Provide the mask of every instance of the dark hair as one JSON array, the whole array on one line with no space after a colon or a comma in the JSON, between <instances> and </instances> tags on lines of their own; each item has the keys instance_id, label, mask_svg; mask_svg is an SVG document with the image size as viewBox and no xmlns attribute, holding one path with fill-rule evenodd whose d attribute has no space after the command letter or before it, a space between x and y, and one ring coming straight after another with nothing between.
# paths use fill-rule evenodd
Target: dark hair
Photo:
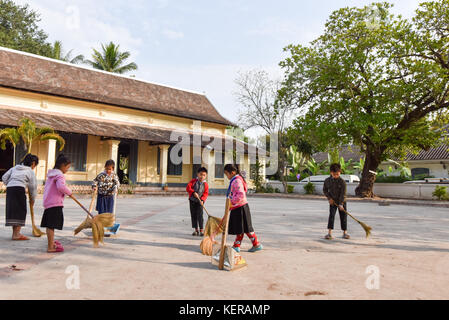
<instances>
[{"instance_id":1,"label":"dark hair","mask_svg":"<svg viewBox=\"0 0 449 320\"><path fill-rule=\"evenodd\" d=\"M39 158L35 155L31 154L27 154L24 158L22 162L23 165L31 167L34 162L37 165L39 161Z\"/></svg>"},{"instance_id":2,"label":"dark hair","mask_svg":"<svg viewBox=\"0 0 449 320\"><path fill-rule=\"evenodd\" d=\"M240 175L245 182L246 182L245 178L241 175L240 170L238 165L230 164L226 164L224 167L224 171L228 172L229 173L236 172L236 174Z\"/></svg>"},{"instance_id":3,"label":"dark hair","mask_svg":"<svg viewBox=\"0 0 449 320\"><path fill-rule=\"evenodd\" d=\"M115 168L115 164L114 160L110 159L111 160L107 160L105 164L105 168L106 168L110 166L113 166L111 167Z\"/></svg>"},{"instance_id":4,"label":"dark hair","mask_svg":"<svg viewBox=\"0 0 449 320\"><path fill-rule=\"evenodd\" d=\"M71 162L63 153L59 154L56 160L55 164L54 169L60 169L64 164L64 166L70 164Z\"/></svg>"},{"instance_id":5,"label":"dark hair","mask_svg":"<svg viewBox=\"0 0 449 320\"><path fill-rule=\"evenodd\" d=\"M208 172L206 168L204 167L202 167L198 169L197 172L198 173L205 172L207 175Z\"/></svg>"},{"instance_id":6,"label":"dark hair","mask_svg":"<svg viewBox=\"0 0 449 320\"><path fill-rule=\"evenodd\" d=\"M333 163L335 164L331 164L330 169L331 172L341 172L341 165L337 163Z\"/></svg>"}]
</instances>

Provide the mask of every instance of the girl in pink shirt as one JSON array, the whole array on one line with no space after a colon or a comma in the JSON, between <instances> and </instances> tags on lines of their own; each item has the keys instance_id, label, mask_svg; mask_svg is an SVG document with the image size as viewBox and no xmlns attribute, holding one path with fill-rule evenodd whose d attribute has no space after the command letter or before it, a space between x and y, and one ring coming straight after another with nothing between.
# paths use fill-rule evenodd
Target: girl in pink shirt
<instances>
[{"instance_id":1,"label":"girl in pink shirt","mask_svg":"<svg viewBox=\"0 0 449 320\"><path fill-rule=\"evenodd\" d=\"M247 184L244 178L240 174L239 168L232 164L227 164L224 168L224 173L230 181L230 184L227 192L227 196L231 201L231 210L229 220L228 234L237 235L233 247L233 249L240 253L240 246L245 234L248 236L252 243L253 247L248 252L254 252L262 250L263 246L260 244L252 226L251 215L246 196L247 190Z\"/></svg>"},{"instance_id":2,"label":"girl in pink shirt","mask_svg":"<svg viewBox=\"0 0 449 320\"><path fill-rule=\"evenodd\" d=\"M66 195L68 196L72 195L72 191L66 186L64 174L68 171L71 165L71 161L62 154L60 154L56 161L54 169L48 170L47 178L44 189L43 204L45 208L41 223L41 227L46 228L48 243L48 247L47 252L53 253L65 251L60 242L54 240L54 229L62 230L64 221L63 212L63 202Z\"/></svg>"}]
</instances>

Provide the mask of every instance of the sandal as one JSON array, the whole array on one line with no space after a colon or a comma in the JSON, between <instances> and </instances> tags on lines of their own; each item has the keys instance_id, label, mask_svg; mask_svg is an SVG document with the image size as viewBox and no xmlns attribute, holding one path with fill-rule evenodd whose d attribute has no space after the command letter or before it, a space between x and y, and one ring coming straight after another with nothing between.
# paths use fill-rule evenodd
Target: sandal
<instances>
[{"instance_id":1,"label":"sandal","mask_svg":"<svg viewBox=\"0 0 449 320\"><path fill-rule=\"evenodd\" d=\"M327 240L332 240L333 239L332 235L328 234L325 236L326 241Z\"/></svg>"},{"instance_id":2,"label":"sandal","mask_svg":"<svg viewBox=\"0 0 449 320\"><path fill-rule=\"evenodd\" d=\"M351 239L350 235L346 234L343 234L343 237L341 238L346 239Z\"/></svg>"},{"instance_id":3,"label":"sandal","mask_svg":"<svg viewBox=\"0 0 449 320\"><path fill-rule=\"evenodd\" d=\"M62 245L60 246L55 246L55 251L51 251L47 250L47 253L59 253L64 252L64 249Z\"/></svg>"},{"instance_id":4,"label":"sandal","mask_svg":"<svg viewBox=\"0 0 449 320\"><path fill-rule=\"evenodd\" d=\"M16 241L20 241L29 240L31 239L23 235L22 235L18 238L14 238L11 240Z\"/></svg>"}]
</instances>

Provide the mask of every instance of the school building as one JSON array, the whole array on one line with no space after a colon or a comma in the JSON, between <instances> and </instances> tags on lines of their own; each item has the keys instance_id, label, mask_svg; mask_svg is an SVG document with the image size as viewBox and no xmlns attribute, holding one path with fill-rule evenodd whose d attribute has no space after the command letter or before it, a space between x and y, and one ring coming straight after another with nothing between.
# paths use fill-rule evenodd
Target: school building
<instances>
[{"instance_id":1,"label":"school building","mask_svg":"<svg viewBox=\"0 0 449 320\"><path fill-rule=\"evenodd\" d=\"M72 161L72 168L66 176L68 184L88 185L102 171L106 160L115 159L116 169L123 183L129 181L140 186L158 188L165 186L172 188L185 187L200 166L204 166L209 170L208 181L212 192L221 193L228 186L223 171L224 162L232 161L232 153L224 153L225 145L241 151L239 155L242 169L250 173L250 158L254 159L256 148L227 135L227 128L235 125L218 113L204 94L143 81L131 77L123 76L0 47L0 127L17 126L19 120L25 117L34 121L37 127L52 127L67 141L63 151ZM33 144L31 152L39 157L40 161L36 171L37 179L41 182L45 181L47 171L52 168L59 151L54 139ZM15 159L20 159L24 148L8 145L6 150L0 150L0 175L14 165ZM173 135L187 137L182 140L183 150L177 153L183 160L179 163L171 160L170 153L180 140L173 140ZM194 141L200 143L195 152L193 145ZM198 160L199 149L203 156ZM213 147L218 143L222 148Z\"/></svg>"}]
</instances>

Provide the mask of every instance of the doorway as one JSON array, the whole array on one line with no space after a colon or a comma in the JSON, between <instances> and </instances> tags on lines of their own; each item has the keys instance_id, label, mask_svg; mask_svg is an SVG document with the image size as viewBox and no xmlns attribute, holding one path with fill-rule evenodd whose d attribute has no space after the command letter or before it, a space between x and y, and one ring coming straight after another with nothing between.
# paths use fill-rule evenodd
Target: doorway
<instances>
[{"instance_id":1,"label":"doorway","mask_svg":"<svg viewBox=\"0 0 449 320\"><path fill-rule=\"evenodd\" d=\"M0 148L0 180L4 174L5 173L12 167L14 166L14 148L12 144L8 142L7 141L5 150L4 150Z\"/></svg>"},{"instance_id":2,"label":"doorway","mask_svg":"<svg viewBox=\"0 0 449 320\"><path fill-rule=\"evenodd\" d=\"M119 145L118 151L117 162L118 160L117 169L117 174L119 178L121 184L128 184L137 182L137 167L138 145L138 141L134 140L122 140Z\"/></svg>"}]
</instances>

